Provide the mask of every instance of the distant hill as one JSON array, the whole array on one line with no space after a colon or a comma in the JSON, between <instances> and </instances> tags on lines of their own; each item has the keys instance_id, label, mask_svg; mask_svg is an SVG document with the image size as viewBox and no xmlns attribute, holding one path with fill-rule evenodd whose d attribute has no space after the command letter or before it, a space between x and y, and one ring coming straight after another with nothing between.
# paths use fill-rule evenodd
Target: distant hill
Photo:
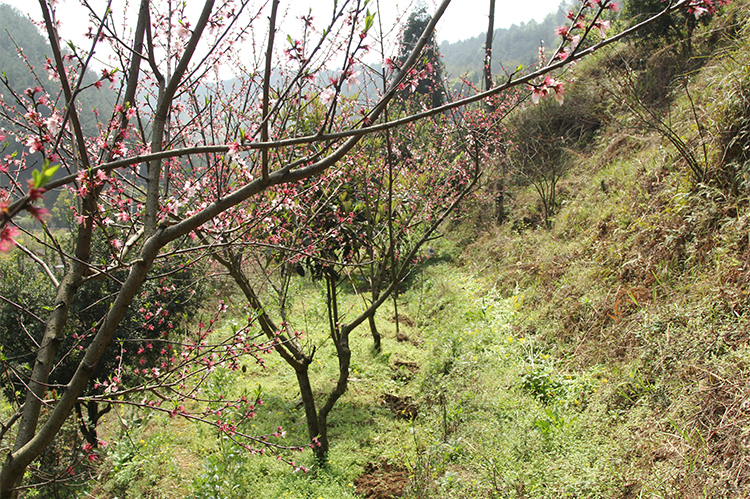
<instances>
[{"instance_id":1,"label":"distant hill","mask_svg":"<svg viewBox=\"0 0 750 499\"><path fill-rule=\"evenodd\" d=\"M46 40L29 20L16 9L10 5L0 4L0 69L7 77L10 87L16 89L22 89L38 85L23 59L18 56L16 44L22 47L29 63L37 69L37 74L42 81L46 82L47 75L43 68L46 54L52 53Z\"/></svg>"},{"instance_id":2,"label":"distant hill","mask_svg":"<svg viewBox=\"0 0 750 499\"><path fill-rule=\"evenodd\" d=\"M51 81L47 72L44 68L46 57L52 57L52 50L46 38L28 18L14 7L0 3L0 71L8 86L18 94L20 103L15 104L17 112L23 113L30 102L23 94L25 89L40 86L48 93L52 101L56 102L61 91L59 82ZM76 104L84 133L90 136L98 135L97 116L91 110L99 108L105 108L117 98L114 91L105 86L99 90L82 92L77 99ZM0 128L17 131L21 140L29 132L18 128L7 116L13 117L12 107L7 107L0 115ZM32 169L40 167L42 160L41 154L36 153L29 156L26 170L20 173L19 179L22 185L30 178ZM2 156L21 153L25 147L22 143L8 137L5 143L0 143L0 152ZM15 100L6 86L0 82L0 91L7 106L12 106ZM89 84L98 78L92 70L85 75L84 82ZM49 116L51 110L44 106L39 106L40 113L44 116ZM0 185L6 186L8 181L4 175L0 180ZM55 200L57 193L48 196L48 204ZM19 46L25 58L19 57ZM57 175L63 175L61 170Z\"/></svg>"},{"instance_id":3,"label":"distant hill","mask_svg":"<svg viewBox=\"0 0 750 499\"><path fill-rule=\"evenodd\" d=\"M59 83L50 81L47 72L44 68L46 57L52 57L52 51L46 38L28 18L14 7L0 3L0 70L8 81L8 85L18 93L29 87L42 86L54 101L59 89ZM97 134L96 118L91 109L105 107L107 100L114 100L117 95L106 86L96 92L82 92L77 101L81 121L85 132L90 135ZM84 80L88 84L96 79L93 71L89 71ZM17 46L22 48L26 61L19 57ZM7 89L0 87L5 95L6 101L10 101Z\"/></svg>"},{"instance_id":4,"label":"distant hill","mask_svg":"<svg viewBox=\"0 0 750 499\"><path fill-rule=\"evenodd\" d=\"M554 30L567 21L564 10L559 8L556 13L551 13L540 23L533 20L527 23L495 30L493 42L492 65L494 74L504 74L504 70L512 73L521 63L525 66L532 64L537 60L540 41L544 40L545 47L549 49L554 48L558 41ZM466 74L473 83L480 83L484 54L485 33L481 33L475 37L453 43L443 42L440 46L447 75L452 85L458 84L460 77Z\"/></svg>"}]
</instances>

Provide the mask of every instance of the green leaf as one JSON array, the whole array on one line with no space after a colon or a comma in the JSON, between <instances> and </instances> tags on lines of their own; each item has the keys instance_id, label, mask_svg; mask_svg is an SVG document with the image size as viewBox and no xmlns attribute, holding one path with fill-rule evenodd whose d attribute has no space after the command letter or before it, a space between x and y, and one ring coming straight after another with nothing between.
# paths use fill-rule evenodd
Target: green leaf
<instances>
[{"instance_id":1,"label":"green leaf","mask_svg":"<svg viewBox=\"0 0 750 499\"><path fill-rule=\"evenodd\" d=\"M39 189L45 186L53 176L60 166L59 164L55 165L50 165L49 160L45 160L44 166L41 172L37 170L33 170L32 174L34 182L34 188Z\"/></svg>"},{"instance_id":2,"label":"green leaf","mask_svg":"<svg viewBox=\"0 0 750 499\"><path fill-rule=\"evenodd\" d=\"M366 13L365 25L364 32L366 33L372 27L374 20L375 15L369 11L369 8Z\"/></svg>"}]
</instances>

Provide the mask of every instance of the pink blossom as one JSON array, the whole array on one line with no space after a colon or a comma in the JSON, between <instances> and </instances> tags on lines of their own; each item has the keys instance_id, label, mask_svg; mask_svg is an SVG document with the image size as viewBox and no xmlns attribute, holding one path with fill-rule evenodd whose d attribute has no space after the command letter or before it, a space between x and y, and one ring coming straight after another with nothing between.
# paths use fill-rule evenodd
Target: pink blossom
<instances>
[{"instance_id":1,"label":"pink blossom","mask_svg":"<svg viewBox=\"0 0 750 499\"><path fill-rule=\"evenodd\" d=\"M347 82L347 89L351 89L352 86L356 88L361 83L359 78L361 74L361 72L359 71L355 71L348 77Z\"/></svg>"},{"instance_id":2,"label":"pink blossom","mask_svg":"<svg viewBox=\"0 0 750 499\"><path fill-rule=\"evenodd\" d=\"M705 14L713 15L716 11L716 8L712 1L713 0L693 0L688 4L687 9L688 13L695 15L696 20Z\"/></svg>"},{"instance_id":3,"label":"pink blossom","mask_svg":"<svg viewBox=\"0 0 750 499\"><path fill-rule=\"evenodd\" d=\"M324 105L328 105L331 101L332 102L336 94L335 90L331 88L328 88L322 92L319 97L320 102Z\"/></svg>"},{"instance_id":4,"label":"pink blossom","mask_svg":"<svg viewBox=\"0 0 750 499\"><path fill-rule=\"evenodd\" d=\"M26 208L29 213L37 219L41 221L43 218L49 214L49 210L43 207L39 207L31 205Z\"/></svg>"},{"instance_id":5,"label":"pink blossom","mask_svg":"<svg viewBox=\"0 0 750 499\"><path fill-rule=\"evenodd\" d=\"M183 21L177 29L177 34L180 38L184 40L188 39L191 35L192 34L190 29L189 28L189 24L187 21Z\"/></svg>"},{"instance_id":6,"label":"pink blossom","mask_svg":"<svg viewBox=\"0 0 750 499\"><path fill-rule=\"evenodd\" d=\"M541 98L547 95L548 91L548 89L542 85L537 86L533 87L532 92L532 100L534 104L538 104Z\"/></svg>"},{"instance_id":7,"label":"pink blossom","mask_svg":"<svg viewBox=\"0 0 750 499\"><path fill-rule=\"evenodd\" d=\"M13 226L5 226L0 232L0 252L6 252L13 248L16 244L13 238L18 234L18 229Z\"/></svg>"},{"instance_id":8,"label":"pink blossom","mask_svg":"<svg viewBox=\"0 0 750 499\"><path fill-rule=\"evenodd\" d=\"M44 67L47 70L48 74L48 78L53 81L59 81L59 75L54 65L52 60L49 58L47 58Z\"/></svg>"},{"instance_id":9,"label":"pink blossom","mask_svg":"<svg viewBox=\"0 0 750 499\"><path fill-rule=\"evenodd\" d=\"M42 142L38 136L34 136L27 139L25 145L29 147L31 153L39 152L43 152L44 147Z\"/></svg>"},{"instance_id":10,"label":"pink blossom","mask_svg":"<svg viewBox=\"0 0 750 499\"><path fill-rule=\"evenodd\" d=\"M555 95L555 100L562 106L564 98L563 93L563 84L547 75L544 82L545 86L553 91Z\"/></svg>"},{"instance_id":11,"label":"pink blossom","mask_svg":"<svg viewBox=\"0 0 750 499\"><path fill-rule=\"evenodd\" d=\"M24 115L25 119L26 118L36 126L41 127L45 124L41 116L37 111L30 107Z\"/></svg>"},{"instance_id":12,"label":"pink blossom","mask_svg":"<svg viewBox=\"0 0 750 499\"><path fill-rule=\"evenodd\" d=\"M114 147L112 150L112 156L113 158L120 157L125 157L127 154L128 149L126 148L122 142L118 142Z\"/></svg>"},{"instance_id":13,"label":"pink blossom","mask_svg":"<svg viewBox=\"0 0 750 499\"><path fill-rule=\"evenodd\" d=\"M107 79L112 84L115 80L115 73L114 71L110 71L106 69L102 69L102 79Z\"/></svg>"},{"instance_id":14,"label":"pink blossom","mask_svg":"<svg viewBox=\"0 0 750 499\"><path fill-rule=\"evenodd\" d=\"M239 154L241 150L241 145L237 142L233 142L226 145L228 145L228 154L231 159L235 161L239 161Z\"/></svg>"},{"instance_id":15,"label":"pink blossom","mask_svg":"<svg viewBox=\"0 0 750 499\"><path fill-rule=\"evenodd\" d=\"M570 43L570 50L573 51L575 50L580 42L581 38L580 35L573 35L569 41Z\"/></svg>"},{"instance_id":16,"label":"pink blossom","mask_svg":"<svg viewBox=\"0 0 750 499\"><path fill-rule=\"evenodd\" d=\"M610 21L606 20L597 20L593 25L594 27L598 29L600 34L602 38L606 38L606 32L610 27Z\"/></svg>"},{"instance_id":17,"label":"pink blossom","mask_svg":"<svg viewBox=\"0 0 750 499\"><path fill-rule=\"evenodd\" d=\"M32 202L43 198L43 194L46 190L43 188L34 188L34 179L29 179L28 184L29 188L28 193L29 200Z\"/></svg>"},{"instance_id":18,"label":"pink blossom","mask_svg":"<svg viewBox=\"0 0 750 499\"><path fill-rule=\"evenodd\" d=\"M44 121L50 134L55 136L59 132L62 125L62 118L60 114L55 111L51 116Z\"/></svg>"},{"instance_id":19,"label":"pink blossom","mask_svg":"<svg viewBox=\"0 0 750 499\"><path fill-rule=\"evenodd\" d=\"M555 34L565 39L567 39L569 35L569 27L567 26L560 26L555 30Z\"/></svg>"}]
</instances>

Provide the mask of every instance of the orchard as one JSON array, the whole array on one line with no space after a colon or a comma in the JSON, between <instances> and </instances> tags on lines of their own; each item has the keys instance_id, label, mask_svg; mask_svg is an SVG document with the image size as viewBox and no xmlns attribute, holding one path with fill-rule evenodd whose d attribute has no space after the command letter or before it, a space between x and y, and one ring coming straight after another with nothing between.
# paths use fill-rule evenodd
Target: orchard
<instances>
[{"instance_id":1,"label":"orchard","mask_svg":"<svg viewBox=\"0 0 750 499\"><path fill-rule=\"evenodd\" d=\"M0 499L15 497L27 487L25 470L42 455L71 418L76 418L87 441L82 450L71 448L69 474L75 475L98 456L97 422L112 405L128 405L214 427L247 453L276 453L298 471L292 452L311 450L323 461L330 449L326 420L349 384L351 356L348 337L355 327L368 322L376 350L381 340L372 317L379 307L395 294L446 223L507 152L503 120L516 107L550 98L564 106L566 66L679 10L696 19L717 11L711 0L663 2L661 12L631 26L611 27L608 15L618 7L612 0L585 1L569 14L570 24L559 28L561 44L531 67L519 68L481 90L469 87L454 95L441 84L442 70L430 57L434 50L434 30L450 1L441 2L433 14L413 17L424 26L419 33L399 27L405 33L398 54L386 54L376 2L359 0L334 1L327 11L299 18L298 38L278 36L281 2L207 1L198 9L183 3L142 0L119 14L117 2L91 4L85 31L89 45L80 46L59 37L57 16L63 4L40 0L38 25L52 48L43 67L26 66L36 85L17 89L5 77L0 102L0 142L19 144L20 151L0 158L0 250L44 272L48 281L33 295L18 291L3 298L24 319L14 322L2 349L2 383L14 413L0 426ZM248 359L261 365L272 355L280 355L297 376L310 440L291 446L280 439L285 430L256 436L240 426L255 416L263 393L206 399L198 388L216 368L239 369ZM305 341L304 325L291 323L285 311L290 281L302 275L325 283L328 333L336 352L339 376L324 398L317 401L307 371L317 349ZM206 274L226 272L247 301L245 324L222 336L215 327L226 304L220 299L207 302ZM354 317L342 315L336 296L344 284L366 295L367 307ZM45 200L67 199L61 209L71 227L52 227ZM106 92L107 97L95 111L81 107L81 96ZM201 321L193 302L209 303ZM94 112L95 126L85 126Z\"/></svg>"}]
</instances>

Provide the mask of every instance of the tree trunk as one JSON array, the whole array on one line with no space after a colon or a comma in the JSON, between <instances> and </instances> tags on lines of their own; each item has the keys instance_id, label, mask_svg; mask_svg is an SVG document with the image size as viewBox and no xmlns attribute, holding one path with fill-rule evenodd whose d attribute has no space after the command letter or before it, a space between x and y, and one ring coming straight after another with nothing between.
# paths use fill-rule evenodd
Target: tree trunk
<instances>
[{"instance_id":1,"label":"tree trunk","mask_svg":"<svg viewBox=\"0 0 750 499\"><path fill-rule=\"evenodd\" d=\"M486 91L492 89L492 71L491 67L492 53L492 46L494 34L495 0L490 0L490 4L488 28L486 36L485 47L485 53L483 70L484 82L484 90ZM489 103L488 106L492 106Z\"/></svg>"},{"instance_id":2,"label":"tree trunk","mask_svg":"<svg viewBox=\"0 0 750 499\"><path fill-rule=\"evenodd\" d=\"M368 317L368 321L373 341L373 346L375 350L379 352L381 349L381 335L378 330L375 320L374 313ZM372 303L374 303L380 298L380 286L384 272L383 270L379 268L377 277L372 279L372 289L371 293L372 299Z\"/></svg>"},{"instance_id":3,"label":"tree trunk","mask_svg":"<svg viewBox=\"0 0 750 499\"><path fill-rule=\"evenodd\" d=\"M320 446L315 449L315 454L318 462L322 464L326 462L329 449L330 448L327 430L327 418L334 405L347 390L351 352L349 348L349 332L348 328L343 328L336 343L337 354L339 363L339 376L335 387L331 392L325 404L320 410L318 414L318 425Z\"/></svg>"},{"instance_id":4,"label":"tree trunk","mask_svg":"<svg viewBox=\"0 0 750 499\"><path fill-rule=\"evenodd\" d=\"M320 433L315 401L309 378L309 363L305 363L295 370L296 375L305 412L309 438L311 442L315 442L314 439L318 437Z\"/></svg>"},{"instance_id":5,"label":"tree trunk","mask_svg":"<svg viewBox=\"0 0 750 499\"><path fill-rule=\"evenodd\" d=\"M375 321L374 314L373 314L368 317L368 321L372 336L373 340L373 346L376 351L381 351L381 336L377 328Z\"/></svg>"}]
</instances>

